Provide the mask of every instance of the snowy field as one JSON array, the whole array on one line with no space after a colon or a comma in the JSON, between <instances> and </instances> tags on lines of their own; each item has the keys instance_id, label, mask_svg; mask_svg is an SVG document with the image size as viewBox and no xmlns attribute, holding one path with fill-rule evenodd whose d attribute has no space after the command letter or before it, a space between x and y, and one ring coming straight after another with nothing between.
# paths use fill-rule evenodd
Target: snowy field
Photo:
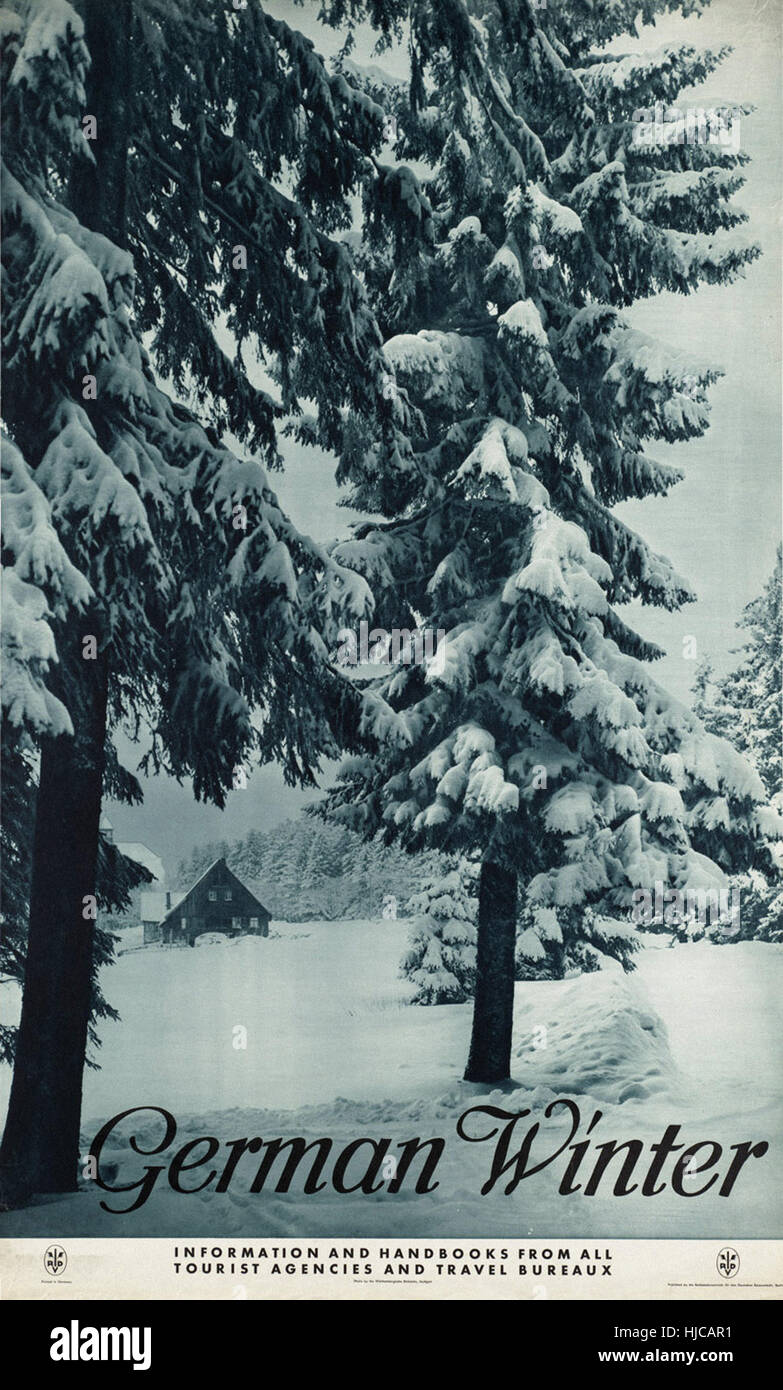
<instances>
[{"instance_id":1,"label":"snowy field","mask_svg":"<svg viewBox=\"0 0 783 1390\"><path fill-rule=\"evenodd\" d=\"M249 1192L261 1156L244 1152L226 1192L175 1193L162 1171L146 1203L132 1214L106 1214L98 1201L126 1207L136 1195L103 1193L90 1181L81 1192L0 1216L0 1234L294 1236L665 1236L766 1237L783 1235L783 1216L776 1178L783 1111L779 1002L783 980L783 947L752 942L722 947L702 943L671 948L652 937L630 977L617 967L571 980L516 986L514 1087L495 1092L461 1082L470 1032L471 1006L410 1006L408 985L396 977L407 923L350 921L339 923L273 924L271 937L216 942L188 950L135 947L130 932L122 937L123 954L104 978L104 989L123 1021L104 1025L100 1070L86 1073L83 1138L85 1153L103 1121L132 1107L161 1106L177 1117L177 1137L159 1158L144 1158L110 1137L101 1161L119 1166L111 1185L139 1182L146 1164L166 1164L187 1141L211 1135L222 1145L214 1162L182 1174L182 1186L196 1186L228 1159L227 1143L243 1137L333 1139L332 1161L352 1139L390 1139L392 1155L409 1139L445 1138L434 1192L415 1193L416 1166L398 1192L338 1194L325 1167L325 1190L308 1196L301 1190L310 1162L303 1160L288 1192L273 1191L284 1157L261 1192ZM678 1143L714 1141L724 1150L711 1191L697 1197L677 1196L669 1183L673 1159L663 1171L666 1189L657 1196L611 1195L623 1158L616 1156L594 1195L558 1193L569 1151L505 1194L506 1176L485 1196L479 1190L489 1175L495 1141L469 1143L457 1135L456 1122L471 1105L494 1105L508 1112L533 1111L518 1123L509 1158L536 1119L542 1124L532 1152L543 1160L568 1141L570 1125L562 1111L545 1121L546 1105L567 1096L580 1107L579 1141L597 1109L602 1116L591 1136L591 1167L601 1141L643 1140L645 1157L632 1177L640 1183L667 1125L682 1125ZM717 1195L737 1143L769 1141L768 1154L748 1160L728 1197ZM163 1118L147 1113L135 1125L139 1148L153 1151L163 1136ZM370 1147L353 1159L345 1186L365 1173ZM9 1078L4 1068L0 1103L5 1110Z\"/></svg>"}]
</instances>

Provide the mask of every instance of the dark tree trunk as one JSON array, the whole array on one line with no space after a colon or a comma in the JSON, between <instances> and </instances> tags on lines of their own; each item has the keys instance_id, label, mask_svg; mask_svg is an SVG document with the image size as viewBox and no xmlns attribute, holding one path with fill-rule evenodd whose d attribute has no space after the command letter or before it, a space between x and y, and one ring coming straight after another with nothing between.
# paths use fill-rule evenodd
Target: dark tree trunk
<instances>
[{"instance_id":1,"label":"dark tree trunk","mask_svg":"<svg viewBox=\"0 0 783 1390\"><path fill-rule=\"evenodd\" d=\"M106 714L106 663L100 658L83 664L90 669L78 683L78 708L74 708L74 681L69 682L69 701L76 734L43 741L35 824L28 942L22 1009L7 1120L0 1155L0 1189L4 1203L13 1204L33 1192L58 1192L76 1189L82 1085L90 1006L94 923L84 897L94 899Z\"/></svg>"},{"instance_id":2,"label":"dark tree trunk","mask_svg":"<svg viewBox=\"0 0 783 1390\"><path fill-rule=\"evenodd\" d=\"M73 1191L77 1185L82 1087L90 1009L94 920L91 913L94 902L106 736L108 670L99 615L95 612L57 633L60 662L49 682L70 711L75 735L43 739L32 858L29 928L22 1008L7 1119L0 1154L0 1200L4 1205L20 1201L33 1192ZM96 164L82 163L72 179L70 203L76 216L87 226L124 246L129 104L132 96L131 41L132 0L83 0L78 6L85 20L86 38L92 61L87 87L86 112L97 117L97 140L90 144ZM98 659L83 659L81 637L90 633L98 639Z\"/></svg>"},{"instance_id":3,"label":"dark tree trunk","mask_svg":"<svg viewBox=\"0 0 783 1390\"><path fill-rule=\"evenodd\" d=\"M514 968L517 904L517 874L496 864L484 862L481 867L479 886L478 919L477 968L471 1044L465 1076L465 1080L488 1083L504 1082L510 1078L514 993Z\"/></svg>"},{"instance_id":4,"label":"dark tree trunk","mask_svg":"<svg viewBox=\"0 0 783 1390\"><path fill-rule=\"evenodd\" d=\"M96 116L97 138L89 143L96 162L80 161L72 176L70 204L82 224L110 238L117 246L126 247L127 160L133 95L132 24L133 0L75 0L85 24L85 39L92 59L87 82L85 114Z\"/></svg>"}]
</instances>

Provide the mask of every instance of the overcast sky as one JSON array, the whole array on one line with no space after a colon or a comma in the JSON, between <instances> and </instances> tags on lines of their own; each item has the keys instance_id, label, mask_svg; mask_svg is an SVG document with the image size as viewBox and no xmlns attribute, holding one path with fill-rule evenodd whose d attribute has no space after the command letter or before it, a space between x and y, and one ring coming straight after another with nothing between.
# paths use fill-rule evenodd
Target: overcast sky
<instances>
[{"instance_id":1,"label":"overcast sky","mask_svg":"<svg viewBox=\"0 0 783 1390\"><path fill-rule=\"evenodd\" d=\"M750 215L747 236L760 243L764 254L733 287L704 287L691 297L664 295L634 307L629 316L638 328L720 365L726 374L711 391L712 425L705 438L675 447L655 446L649 452L682 468L686 476L667 498L624 504L617 512L693 584L699 599L676 615L635 607L624 615L667 651L655 674L674 693L687 700L697 662L683 657L683 638L695 637L698 656L710 656L719 669L729 669L739 636L734 626L744 605L759 592L771 570L781 530L780 403L780 196L781 185L780 0L716 0L699 20L668 17L646 31L634 47L652 48L673 39L711 48L729 44L735 49L698 97L698 102L753 102L756 112L741 119L740 142L753 159L736 200ZM288 789L275 768L255 772L246 787L231 794L225 813L195 803L190 788L163 777L145 781L145 804L139 808L106 806L118 840L142 840L163 857L168 869L204 840L233 839L280 822L317 794ZM275 480L279 496L299 529L325 541L346 532L351 516L339 506L332 461L318 451L291 448L285 474ZM283 2L268 6L292 25L312 34L325 55L338 48L338 37L317 25L314 2L300 7ZM402 56L387 53L374 60L390 71L402 72ZM627 39L614 47L627 52L632 46ZM122 749L133 766L134 749Z\"/></svg>"}]
</instances>

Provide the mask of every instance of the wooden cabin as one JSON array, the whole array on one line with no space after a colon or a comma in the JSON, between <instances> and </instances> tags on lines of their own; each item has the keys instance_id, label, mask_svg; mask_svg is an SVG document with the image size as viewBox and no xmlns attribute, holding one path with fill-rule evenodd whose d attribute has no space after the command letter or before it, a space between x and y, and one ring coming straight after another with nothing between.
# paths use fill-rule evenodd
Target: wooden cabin
<instances>
[{"instance_id":1,"label":"wooden cabin","mask_svg":"<svg viewBox=\"0 0 783 1390\"><path fill-rule=\"evenodd\" d=\"M232 936L243 934L268 936L271 914L227 866L225 859L220 858L210 866L176 904L170 907L159 923L145 923L144 941L160 941L172 944L188 944L192 946L197 938L207 932L217 932Z\"/></svg>"}]
</instances>

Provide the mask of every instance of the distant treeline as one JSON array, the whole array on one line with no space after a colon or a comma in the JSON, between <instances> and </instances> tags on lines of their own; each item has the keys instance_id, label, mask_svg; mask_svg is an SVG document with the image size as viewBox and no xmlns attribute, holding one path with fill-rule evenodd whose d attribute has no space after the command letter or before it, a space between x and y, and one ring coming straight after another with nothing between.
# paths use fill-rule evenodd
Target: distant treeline
<instances>
[{"instance_id":1,"label":"distant treeline","mask_svg":"<svg viewBox=\"0 0 783 1390\"><path fill-rule=\"evenodd\" d=\"M388 847L376 841L365 842L352 831L304 816L286 821L268 831L251 831L243 840L210 842L198 847L178 865L175 886L186 890L215 859L223 857L239 878L251 888L276 919L296 921L407 915L409 901L424 873L437 867L441 858L435 852L413 856L395 847Z\"/></svg>"}]
</instances>

